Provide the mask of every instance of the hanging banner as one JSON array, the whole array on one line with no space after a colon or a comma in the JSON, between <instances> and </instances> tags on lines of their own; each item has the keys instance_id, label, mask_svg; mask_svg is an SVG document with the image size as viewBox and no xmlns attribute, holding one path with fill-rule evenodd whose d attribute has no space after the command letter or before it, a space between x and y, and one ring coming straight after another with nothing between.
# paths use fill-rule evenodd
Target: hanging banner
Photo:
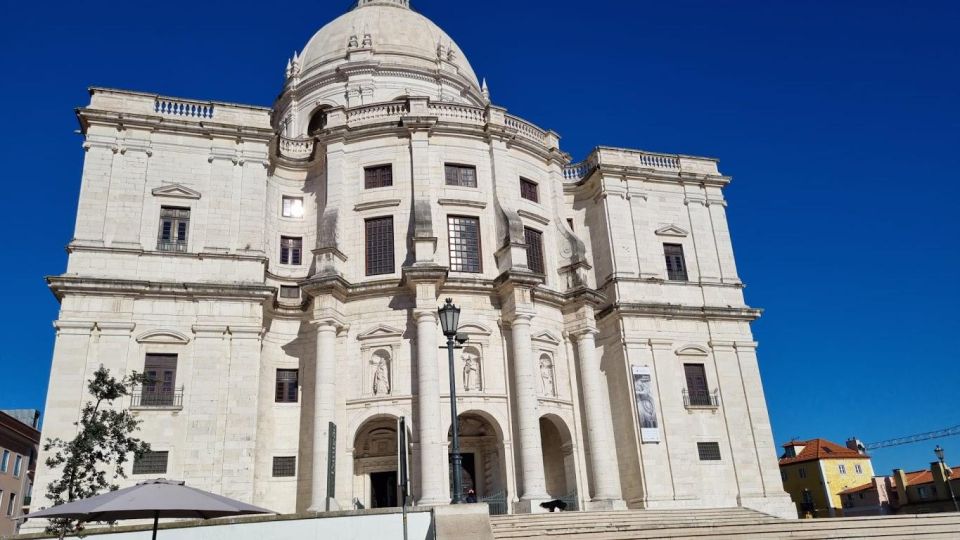
<instances>
[{"instance_id":1,"label":"hanging banner","mask_svg":"<svg viewBox=\"0 0 960 540\"><path fill-rule=\"evenodd\" d=\"M634 393L642 442L647 443L661 442L661 438L652 378L652 372L650 368L645 366L632 366Z\"/></svg>"}]
</instances>

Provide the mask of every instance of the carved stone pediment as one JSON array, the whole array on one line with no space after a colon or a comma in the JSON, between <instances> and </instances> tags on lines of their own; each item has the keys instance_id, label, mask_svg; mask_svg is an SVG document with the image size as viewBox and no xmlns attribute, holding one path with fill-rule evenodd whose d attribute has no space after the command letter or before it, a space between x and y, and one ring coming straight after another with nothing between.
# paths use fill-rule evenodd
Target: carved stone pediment
<instances>
[{"instance_id":1,"label":"carved stone pediment","mask_svg":"<svg viewBox=\"0 0 960 540\"><path fill-rule=\"evenodd\" d=\"M458 332L461 333L477 336L478 335L483 336L487 336L491 335L492 331L487 327L479 323L467 323L461 324L458 328Z\"/></svg>"},{"instance_id":2,"label":"carved stone pediment","mask_svg":"<svg viewBox=\"0 0 960 540\"><path fill-rule=\"evenodd\" d=\"M676 225L670 225L661 228L657 230L655 234L661 236L685 237L689 235L689 232L682 228Z\"/></svg>"},{"instance_id":3,"label":"carved stone pediment","mask_svg":"<svg viewBox=\"0 0 960 540\"><path fill-rule=\"evenodd\" d=\"M686 345L677 349L676 352L677 355L695 356L709 356L709 350L703 346L697 345Z\"/></svg>"},{"instance_id":4,"label":"carved stone pediment","mask_svg":"<svg viewBox=\"0 0 960 540\"><path fill-rule=\"evenodd\" d=\"M561 342L555 335L550 332L545 330L535 334L530 338L534 341L554 346L558 346Z\"/></svg>"},{"instance_id":5,"label":"carved stone pediment","mask_svg":"<svg viewBox=\"0 0 960 540\"><path fill-rule=\"evenodd\" d=\"M196 200L201 198L200 192L179 184L169 184L153 189L151 193L155 196L186 199L192 199Z\"/></svg>"},{"instance_id":6,"label":"carved stone pediment","mask_svg":"<svg viewBox=\"0 0 960 540\"><path fill-rule=\"evenodd\" d=\"M190 339L180 332L169 330L153 330L142 333L136 337L136 341L139 343L172 344L183 345L189 343Z\"/></svg>"},{"instance_id":7,"label":"carved stone pediment","mask_svg":"<svg viewBox=\"0 0 960 540\"><path fill-rule=\"evenodd\" d=\"M373 339L400 339L404 331L384 324L380 324L363 332L356 337L360 341L365 341Z\"/></svg>"}]
</instances>

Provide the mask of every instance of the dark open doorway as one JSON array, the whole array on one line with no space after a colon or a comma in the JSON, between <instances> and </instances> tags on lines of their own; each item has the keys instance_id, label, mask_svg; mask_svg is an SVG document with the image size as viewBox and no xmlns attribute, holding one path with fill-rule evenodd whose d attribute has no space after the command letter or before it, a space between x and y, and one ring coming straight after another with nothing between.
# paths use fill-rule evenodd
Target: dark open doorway
<instances>
[{"instance_id":1,"label":"dark open doorway","mask_svg":"<svg viewBox=\"0 0 960 540\"><path fill-rule=\"evenodd\" d=\"M395 507L399 506L397 492L397 471L370 473L371 485L371 508L382 508Z\"/></svg>"}]
</instances>

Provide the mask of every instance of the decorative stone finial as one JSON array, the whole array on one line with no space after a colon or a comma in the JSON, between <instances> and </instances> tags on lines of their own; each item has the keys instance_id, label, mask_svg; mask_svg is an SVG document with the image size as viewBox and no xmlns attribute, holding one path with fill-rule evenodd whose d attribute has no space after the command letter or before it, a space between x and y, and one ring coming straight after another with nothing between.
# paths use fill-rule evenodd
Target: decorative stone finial
<instances>
[{"instance_id":1,"label":"decorative stone finial","mask_svg":"<svg viewBox=\"0 0 960 540\"><path fill-rule=\"evenodd\" d=\"M355 8L363 7L369 5L391 5L405 8L410 9L410 0L358 0Z\"/></svg>"},{"instance_id":2,"label":"decorative stone finial","mask_svg":"<svg viewBox=\"0 0 960 540\"><path fill-rule=\"evenodd\" d=\"M490 93L486 78L483 78L481 87L482 95L489 104L490 100Z\"/></svg>"},{"instance_id":3,"label":"decorative stone finial","mask_svg":"<svg viewBox=\"0 0 960 540\"><path fill-rule=\"evenodd\" d=\"M356 34L352 34L349 39L348 44L348 49L354 49L359 47L359 42L358 37Z\"/></svg>"}]
</instances>

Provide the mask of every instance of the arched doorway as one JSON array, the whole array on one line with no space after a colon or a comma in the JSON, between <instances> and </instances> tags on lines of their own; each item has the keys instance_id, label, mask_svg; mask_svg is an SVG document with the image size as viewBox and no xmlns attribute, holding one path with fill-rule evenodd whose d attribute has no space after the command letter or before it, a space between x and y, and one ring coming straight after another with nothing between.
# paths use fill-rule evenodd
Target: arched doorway
<instances>
[{"instance_id":1,"label":"arched doorway","mask_svg":"<svg viewBox=\"0 0 960 540\"><path fill-rule=\"evenodd\" d=\"M556 415L550 414L540 417L540 427L544 467L544 472L547 494L554 499L560 499L568 504L568 510L575 510L579 508L577 490L575 457L571 434L564 421Z\"/></svg>"},{"instance_id":2,"label":"arched doorway","mask_svg":"<svg viewBox=\"0 0 960 540\"><path fill-rule=\"evenodd\" d=\"M491 512L498 513L494 505L503 500L503 514L506 510L507 490L505 456L502 431L495 419L486 413L478 411L468 411L459 415L459 430L461 454L463 458L462 467L462 477L464 496L472 489L480 502L485 500L491 504ZM449 476L452 495L453 476L451 463ZM448 443L452 443L452 428L448 433Z\"/></svg>"},{"instance_id":3,"label":"arched doorway","mask_svg":"<svg viewBox=\"0 0 960 540\"><path fill-rule=\"evenodd\" d=\"M398 421L396 417L384 415L372 418L363 423L357 431L354 439L353 456L353 480L354 506L360 508L382 508L399 506L398 485L398 444L397 429Z\"/></svg>"}]
</instances>

